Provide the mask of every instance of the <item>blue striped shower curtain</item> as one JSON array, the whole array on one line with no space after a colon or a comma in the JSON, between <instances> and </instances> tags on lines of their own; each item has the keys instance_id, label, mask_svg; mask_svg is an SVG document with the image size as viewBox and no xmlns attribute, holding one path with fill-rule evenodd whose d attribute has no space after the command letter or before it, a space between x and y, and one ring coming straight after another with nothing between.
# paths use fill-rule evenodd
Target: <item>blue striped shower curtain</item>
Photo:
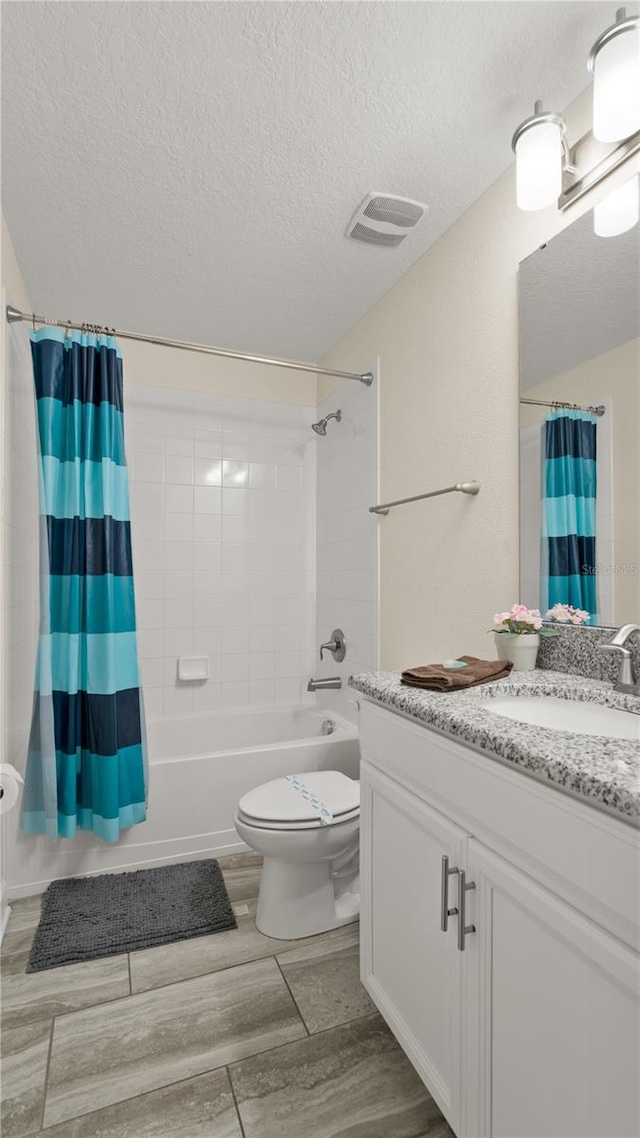
<instances>
[{"instance_id":1,"label":"blue striped shower curtain","mask_svg":"<svg viewBox=\"0 0 640 1138\"><path fill-rule=\"evenodd\" d=\"M590 613L590 623L597 623L596 556L596 442L597 418L590 413L565 409L553 412L547 416L544 426L542 600L545 610L558 603L567 604Z\"/></svg>"},{"instance_id":2,"label":"blue striped shower curtain","mask_svg":"<svg viewBox=\"0 0 640 1138\"><path fill-rule=\"evenodd\" d=\"M73 837L78 829L90 830L106 841L117 841L121 829L146 820L146 747L136 641L128 478L124 446L122 357L114 338L45 328L31 333L39 448L41 551L41 617L34 700L23 801L22 828L28 834L43 833L50 838Z\"/></svg>"}]
</instances>

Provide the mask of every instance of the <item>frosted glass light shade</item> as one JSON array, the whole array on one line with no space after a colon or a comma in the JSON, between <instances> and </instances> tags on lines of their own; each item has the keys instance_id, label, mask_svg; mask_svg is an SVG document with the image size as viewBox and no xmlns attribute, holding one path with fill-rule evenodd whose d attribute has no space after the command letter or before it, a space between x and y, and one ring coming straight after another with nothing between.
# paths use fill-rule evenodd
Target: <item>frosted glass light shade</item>
<instances>
[{"instance_id":1,"label":"frosted glass light shade","mask_svg":"<svg viewBox=\"0 0 640 1138\"><path fill-rule=\"evenodd\" d=\"M640 211L640 185L638 176L635 176L610 193L605 199L594 207L594 230L596 235L603 237L610 237L624 233L638 223Z\"/></svg>"},{"instance_id":2,"label":"frosted glass light shade","mask_svg":"<svg viewBox=\"0 0 640 1138\"><path fill-rule=\"evenodd\" d=\"M535 211L549 206L555 202L559 196L562 188L562 131L560 125L554 122L540 122L524 131L517 140L515 147L516 157L516 175L517 203L520 208L527 211Z\"/></svg>"},{"instance_id":3,"label":"frosted glass light shade","mask_svg":"<svg viewBox=\"0 0 640 1138\"><path fill-rule=\"evenodd\" d=\"M593 61L594 84L593 89L593 132L596 139L605 142L621 141L640 129L640 26L632 26L605 42L599 49Z\"/></svg>"}]
</instances>

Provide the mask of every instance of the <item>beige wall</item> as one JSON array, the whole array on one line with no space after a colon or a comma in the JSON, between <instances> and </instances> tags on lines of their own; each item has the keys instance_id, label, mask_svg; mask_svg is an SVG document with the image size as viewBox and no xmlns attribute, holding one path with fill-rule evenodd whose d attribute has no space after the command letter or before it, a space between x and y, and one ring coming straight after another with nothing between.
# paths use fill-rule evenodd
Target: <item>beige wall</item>
<instances>
[{"instance_id":1,"label":"beige wall","mask_svg":"<svg viewBox=\"0 0 640 1138\"><path fill-rule=\"evenodd\" d=\"M373 356L380 356L380 475L382 500L417 494L468 479L479 479L482 488L478 498L454 495L401 507L381 519L381 667L395 668L444 659L464 652L493 656L493 642L486 634L495 612L518 600L518 263L587 209L587 199L562 216L554 208L529 215L516 209L513 165L389 292L321 362L354 370ZM569 138L578 138L589 126L590 92L586 92L569 111ZM320 399L329 393L328 381L319 380Z\"/></svg>"},{"instance_id":2,"label":"beige wall","mask_svg":"<svg viewBox=\"0 0 640 1138\"><path fill-rule=\"evenodd\" d=\"M317 395L317 380L314 374L193 353L134 341L120 340L123 353L125 381L156 386L203 391L243 398L290 403L315 407ZM32 310L20 272L6 222L2 217L2 280L8 291L10 302L24 311ZM161 327L145 329L151 335L163 336L167 333ZM242 350L242 345L221 344L222 347Z\"/></svg>"},{"instance_id":3,"label":"beige wall","mask_svg":"<svg viewBox=\"0 0 640 1138\"><path fill-rule=\"evenodd\" d=\"M197 390L243 398L316 406L317 380L313 374L215 357L132 341L120 340L123 353L125 381L164 387ZM155 328L148 331L162 336L163 330Z\"/></svg>"},{"instance_id":4,"label":"beige wall","mask_svg":"<svg viewBox=\"0 0 640 1138\"><path fill-rule=\"evenodd\" d=\"M14 250L11 237L3 215L2 217L2 285L7 291L7 302L23 310L30 310L30 302ZM5 322L3 318L2 323L3 330L2 335L4 336Z\"/></svg>"},{"instance_id":5,"label":"beige wall","mask_svg":"<svg viewBox=\"0 0 640 1138\"><path fill-rule=\"evenodd\" d=\"M614 563L630 567L640 565L640 520L639 515L640 489L640 389L640 339L634 339L592 359L527 391L527 397L545 400L563 400L584 405L596 405L610 399L610 422L612 451ZM617 573L614 580L614 619L616 624L635 621L640 613L640 576L628 570ZM520 419L522 425L541 421L545 412L544 408L522 405ZM598 561L610 559L598 557Z\"/></svg>"}]
</instances>

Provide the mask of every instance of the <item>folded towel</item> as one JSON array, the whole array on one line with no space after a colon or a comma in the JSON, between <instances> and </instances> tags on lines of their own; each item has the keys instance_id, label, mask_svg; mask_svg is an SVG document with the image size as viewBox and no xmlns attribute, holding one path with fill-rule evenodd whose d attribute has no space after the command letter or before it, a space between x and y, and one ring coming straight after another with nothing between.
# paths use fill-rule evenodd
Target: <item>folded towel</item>
<instances>
[{"instance_id":1,"label":"folded towel","mask_svg":"<svg viewBox=\"0 0 640 1138\"><path fill-rule=\"evenodd\" d=\"M514 665L508 660L485 660L469 656L462 656L457 659L465 663L465 667L448 668L441 664L435 664L411 668L402 672L401 682L406 685L427 690L442 692L460 690L508 677Z\"/></svg>"}]
</instances>

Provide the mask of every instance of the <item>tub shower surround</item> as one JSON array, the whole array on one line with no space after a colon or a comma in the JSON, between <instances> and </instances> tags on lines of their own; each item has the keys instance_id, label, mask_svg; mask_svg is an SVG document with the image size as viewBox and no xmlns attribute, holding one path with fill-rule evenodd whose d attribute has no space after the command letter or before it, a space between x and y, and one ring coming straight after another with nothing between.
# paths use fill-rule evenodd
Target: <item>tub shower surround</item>
<instances>
[{"instance_id":1,"label":"tub shower surround","mask_svg":"<svg viewBox=\"0 0 640 1138\"><path fill-rule=\"evenodd\" d=\"M139 653L148 725L150 768L149 819L108 848L87 833L55 847L19 833L12 844L8 880L10 899L44 890L50 880L81 874L139 868L201 856L220 856L244 849L232 824L241 794L274 777L307 770L336 769L353 776L358 747L346 678L354 665L376 667L377 657L371 630L377 628L377 584L371 589L371 566L377 564L377 542L356 539L351 531L357 515L377 524L364 507L375 499L363 477L377 459L376 389L347 384L339 447L349 452L345 476L354 476L358 490L353 502L351 483L337 507L340 528L328 533L331 562L324 585L323 635L343 624L349 644L341 706L318 708L316 698L306 690L310 675L319 675L316 616L316 557L326 556L316 539L316 456L331 439L317 437L310 428L319 411L313 406L241 398L127 382L125 389L126 448L131 480L132 535ZM177 679L179 656L207 656L209 679L185 684ZM327 711L338 727L331 735L322 734ZM362 404L348 400L353 389L364 394ZM331 472L322 459L321 482ZM368 567L357 568L362 554Z\"/></svg>"},{"instance_id":2,"label":"tub shower surround","mask_svg":"<svg viewBox=\"0 0 640 1138\"><path fill-rule=\"evenodd\" d=\"M313 408L128 383L126 390L127 451L132 483L132 527L140 653L147 713L151 718L233 707L289 705L307 701L306 685L314 664L315 624L315 472ZM205 683L184 683L177 679L178 656L207 656L210 676Z\"/></svg>"},{"instance_id":3,"label":"tub shower surround","mask_svg":"<svg viewBox=\"0 0 640 1138\"><path fill-rule=\"evenodd\" d=\"M340 408L342 421L329 423L326 436L317 440L317 644L326 641L337 622L345 634L347 652L343 662L338 663L327 653L322 664L315 655L313 676L342 676L342 690L318 692L318 701L329 709L351 718L355 717L347 682L353 672L374 670L378 665L378 544L380 519L369 512L368 507L378 500L378 367L377 361L364 369L373 371L374 381L370 388L356 383L347 383L318 406L317 417L321 418Z\"/></svg>"},{"instance_id":4,"label":"tub shower surround","mask_svg":"<svg viewBox=\"0 0 640 1138\"><path fill-rule=\"evenodd\" d=\"M636 697L614 692L610 686L586 677L578 679L565 673L537 670L533 672L513 673L506 679L464 691L444 694L423 691L400 684L400 672L362 673L351 678L350 685L372 699L510 763L528 773L640 827L640 756L637 741L611 740L536 727L533 732L530 725L497 716L485 709L492 698L529 694L555 696L599 703L640 714L640 700Z\"/></svg>"}]
</instances>

